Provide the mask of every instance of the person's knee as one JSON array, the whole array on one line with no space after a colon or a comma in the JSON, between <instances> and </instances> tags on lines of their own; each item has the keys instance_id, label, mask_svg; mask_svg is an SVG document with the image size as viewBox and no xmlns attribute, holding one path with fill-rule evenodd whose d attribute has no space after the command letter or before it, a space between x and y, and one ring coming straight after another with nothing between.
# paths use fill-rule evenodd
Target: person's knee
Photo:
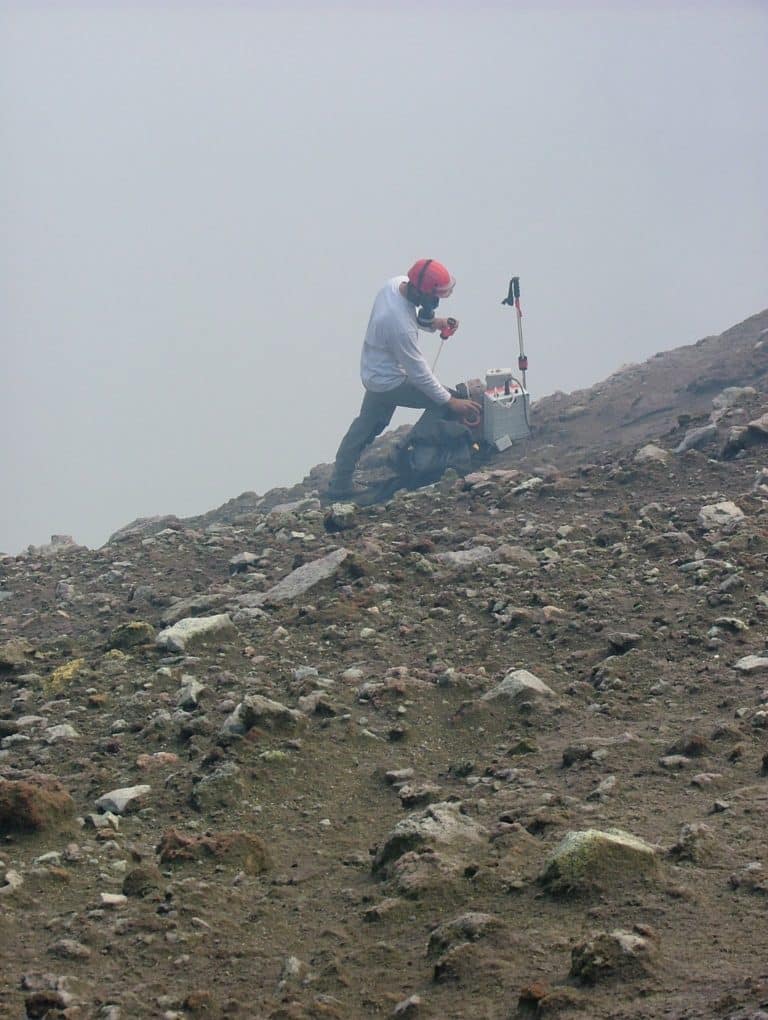
<instances>
[{"instance_id":1,"label":"person's knee","mask_svg":"<svg viewBox=\"0 0 768 1020\"><path fill-rule=\"evenodd\" d=\"M378 419L371 422L370 428L368 434L368 443L371 442L384 431L389 423L389 419L386 420Z\"/></svg>"}]
</instances>

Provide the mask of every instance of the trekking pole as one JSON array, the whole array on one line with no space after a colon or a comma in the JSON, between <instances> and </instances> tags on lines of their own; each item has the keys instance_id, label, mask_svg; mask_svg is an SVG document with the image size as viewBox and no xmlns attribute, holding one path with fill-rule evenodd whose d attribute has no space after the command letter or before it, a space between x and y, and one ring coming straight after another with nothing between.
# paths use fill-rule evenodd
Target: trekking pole
<instances>
[{"instance_id":1,"label":"trekking pole","mask_svg":"<svg viewBox=\"0 0 768 1020\"><path fill-rule=\"evenodd\" d=\"M440 333L441 343L434 360L432 367L432 371L434 374L435 369L446 340L455 333L458 325L457 320L451 317L447 318L447 325Z\"/></svg>"},{"instance_id":2,"label":"trekking pole","mask_svg":"<svg viewBox=\"0 0 768 1020\"><path fill-rule=\"evenodd\" d=\"M522 313L520 303L520 277L513 277L510 281L508 295L501 303L515 308L516 312L519 343L519 347L518 368L522 375L523 388L526 389L526 374L528 367L528 359L524 349L522 325Z\"/></svg>"}]
</instances>

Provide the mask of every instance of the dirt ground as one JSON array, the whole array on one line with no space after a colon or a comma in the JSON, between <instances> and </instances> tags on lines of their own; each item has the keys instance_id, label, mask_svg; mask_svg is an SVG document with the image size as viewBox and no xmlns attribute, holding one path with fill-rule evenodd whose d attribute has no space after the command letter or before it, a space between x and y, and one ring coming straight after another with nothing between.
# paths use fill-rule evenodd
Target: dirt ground
<instances>
[{"instance_id":1,"label":"dirt ground","mask_svg":"<svg viewBox=\"0 0 768 1020\"><path fill-rule=\"evenodd\" d=\"M134 524L97 551L63 543L0 560L0 1016L126 1019L195 1017L304 1018L426 1017L507 1020L518 1017L757 1020L768 1015L766 822L768 818L768 447L755 423L768 411L762 347L768 312L725 334L629 370L586 392L542 401L535 438L467 479L450 479L367 510L329 510L315 499L320 468L291 492L242 498L191 522L167 519ZM556 888L549 869L568 834L620 830L642 843L592 861L583 876ZM736 363L724 385L749 387L711 423L712 401L724 387L707 380L725 345ZM286 593L277 584L319 561L331 564L327 577ZM176 620L218 619L209 634L167 635ZM691 427L715 425L699 446L674 454ZM736 428L748 437L738 455L722 455ZM665 452L645 462L635 452L650 440ZM128 787L127 804L100 799Z\"/></svg>"}]
</instances>

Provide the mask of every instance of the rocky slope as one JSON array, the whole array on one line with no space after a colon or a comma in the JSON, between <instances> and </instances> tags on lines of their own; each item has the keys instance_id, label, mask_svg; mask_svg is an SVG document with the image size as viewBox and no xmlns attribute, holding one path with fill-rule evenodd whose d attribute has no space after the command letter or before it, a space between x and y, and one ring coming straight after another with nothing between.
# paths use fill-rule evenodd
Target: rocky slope
<instances>
[{"instance_id":1,"label":"rocky slope","mask_svg":"<svg viewBox=\"0 0 768 1020\"><path fill-rule=\"evenodd\" d=\"M322 467L290 493L246 494L200 519L133 522L95 552L62 540L0 564L0 1016L95 1018L191 1017L316 1018L408 1017L753 1018L768 1016L768 983L762 934L768 883L764 833L768 808L768 475L767 312L724 334L624 371L589 391L539 402L533 440L479 472L366 509L321 506L312 491ZM376 471L387 442L368 461Z\"/></svg>"}]
</instances>

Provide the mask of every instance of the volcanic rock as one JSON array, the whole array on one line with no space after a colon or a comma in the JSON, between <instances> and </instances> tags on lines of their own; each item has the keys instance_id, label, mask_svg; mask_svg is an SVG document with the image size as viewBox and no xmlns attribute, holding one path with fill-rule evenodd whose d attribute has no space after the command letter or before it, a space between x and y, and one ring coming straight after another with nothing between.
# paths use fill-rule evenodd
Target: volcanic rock
<instances>
[{"instance_id":1,"label":"volcanic rock","mask_svg":"<svg viewBox=\"0 0 768 1020\"><path fill-rule=\"evenodd\" d=\"M0 779L0 834L19 832L32 832L56 828L70 821L75 811L74 802L62 784L53 776L33 773L19 779L10 780Z\"/></svg>"},{"instance_id":2,"label":"volcanic rock","mask_svg":"<svg viewBox=\"0 0 768 1020\"><path fill-rule=\"evenodd\" d=\"M309 591L317 585L333 576L350 554L348 549L339 548L320 558L304 564L293 571L266 592L242 596L237 603L242 607L258 607L268 604L274 605L295 600Z\"/></svg>"},{"instance_id":3,"label":"volcanic rock","mask_svg":"<svg viewBox=\"0 0 768 1020\"><path fill-rule=\"evenodd\" d=\"M171 828L163 836L157 848L157 852L161 863L176 866L196 862L220 862L240 867L246 874L253 875L261 874L272 866L266 845L260 837L242 832L225 832L202 836L189 836Z\"/></svg>"},{"instance_id":4,"label":"volcanic rock","mask_svg":"<svg viewBox=\"0 0 768 1020\"><path fill-rule=\"evenodd\" d=\"M407 852L424 847L443 847L460 851L468 845L483 843L487 837L487 830L469 817L461 813L460 804L441 802L430 805L426 810L411 815L401 821L393 828L377 851L373 863L373 872L383 872L391 862L395 861Z\"/></svg>"},{"instance_id":5,"label":"volcanic rock","mask_svg":"<svg viewBox=\"0 0 768 1020\"><path fill-rule=\"evenodd\" d=\"M222 736L241 736L253 728L258 728L270 731L291 732L307 725L307 717L299 711L289 708L283 704L259 695L252 695L244 698L222 725Z\"/></svg>"},{"instance_id":6,"label":"volcanic rock","mask_svg":"<svg viewBox=\"0 0 768 1020\"><path fill-rule=\"evenodd\" d=\"M650 938L636 932L617 929L611 932L599 933L573 949L570 976L582 984L593 985L605 981L628 981L646 977L652 974L657 952L656 943Z\"/></svg>"},{"instance_id":7,"label":"volcanic rock","mask_svg":"<svg viewBox=\"0 0 768 1020\"><path fill-rule=\"evenodd\" d=\"M654 444L647 444L636 452L634 459L635 463L642 464L651 463L666 464L670 459L670 454L665 450Z\"/></svg>"},{"instance_id":8,"label":"volcanic rock","mask_svg":"<svg viewBox=\"0 0 768 1020\"><path fill-rule=\"evenodd\" d=\"M225 613L207 617L195 617L183 619L177 623L163 630L157 635L156 643L159 648L173 652L184 652L232 638L238 634L229 615Z\"/></svg>"},{"instance_id":9,"label":"volcanic rock","mask_svg":"<svg viewBox=\"0 0 768 1020\"><path fill-rule=\"evenodd\" d=\"M493 552L488 546L476 546L465 550L458 550L435 554L434 559L448 567L458 570L482 565L489 562L493 557Z\"/></svg>"},{"instance_id":10,"label":"volcanic rock","mask_svg":"<svg viewBox=\"0 0 768 1020\"><path fill-rule=\"evenodd\" d=\"M619 888L645 878L654 876L659 868L654 848L640 839L626 832L616 829L604 831L595 830L575 831L567 834L550 858L540 878L541 882L548 891L555 894L568 893L610 887Z\"/></svg>"},{"instance_id":11,"label":"volcanic rock","mask_svg":"<svg viewBox=\"0 0 768 1020\"><path fill-rule=\"evenodd\" d=\"M151 786L144 784L130 787L126 787L113 790L103 795L96 800L95 805L98 810L105 813L110 813L118 816L137 809L139 805L151 791Z\"/></svg>"},{"instance_id":12,"label":"volcanic rock","mask_svg":"<svg viewBox=\"0 0 768 1020\"><path fill-rule=\"evenodd\" d=\"M132 621L120 625L112 632L108 641L107 647L122 650L129 650L153 642L156 636L154 628L148 623L141 621Z\"/></svg>"},{"instance_id":13,"label":"volcanic rock","mask_svg":"<svg viewBox=\"0 0 768 1020\"><path fill-rule=\"evenodd\" d=\"M757 673L768 672L768 657L751 654L743 657L734 664L734 668L740 672L748 675Z\"/></svg>"},{"instance_id":14,"label":"volcanic rock","mask_svg":"<svg viewBox=\"0 0 768 1020\"><path fill-rule=\"evenodd\" d=\"M26 638L15 638L0 644L0 671L18 669L27 664L34 650L32 645Z\"/></svg>"},{"instance_id":15,"label":"volcanic rock","mask_svg":"<svg viewBox=\"0 0 768 1020\"><path fill-rule=\"evenodd\" d=\"M715 504L710 504L701 508L698 519L700 526L706 530L723 529L732 529L740 525L745 517L743 512L733 501L722 501Z\"/></svg>"},{"instance_id":16,"label":"volcanic rock","mask_svg":"<svg viewBox=\"0 0 768 1020\"><path fill-rule=\"evenodd\" d=\"M549 698L556 697L555 692L543 681L525 669L511 670L496 686L482 696L481 701L491 701L501 698L513 701L524 700L528 698Z\"/></svg>"}]
</instances>

